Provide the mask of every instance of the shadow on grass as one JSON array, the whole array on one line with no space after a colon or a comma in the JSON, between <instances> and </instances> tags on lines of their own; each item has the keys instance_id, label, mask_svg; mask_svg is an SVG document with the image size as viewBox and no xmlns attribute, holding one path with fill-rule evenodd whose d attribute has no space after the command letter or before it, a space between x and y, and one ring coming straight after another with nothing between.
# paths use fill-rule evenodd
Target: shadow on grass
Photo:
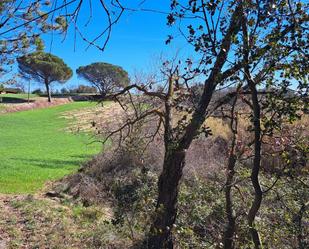
<instances>
[{"instance_id":1,"label":"shadow on grass","mask_svg":"<svg viewBox=\"0 0 309 249\"><path fill-rule=\"evenodd\" d=\"M84 160L82 161L90 160L93 156L92 155L82 154L80 155L74 155L70 157L73 158L78 158Z\"/></svg>"},{"instance_id":2,"label":"shadow on grass","mask_svg":"<svg viewBox=\"0 0 309 249\"><path fill-rule=\"evenodd\" d=\"M102 100L102 96L98 94L76 94L73 93L69 94L52 94L52 98L57 98L59 99L64 98L68 98L70 97L73 101L77 102L88 101L97 101ZM45 94L40 94L40 97L47 97L47 95Z\"/></svg>"},{"instance_id":3,"label":"shadow on grass","mask_svg":"<svg viewBox=\"0 0 309 249\"><path fill-rule=\"evenodd\" d=\"M79 160L77 159L60 160L58 159L39 159L19 158L12 158L11 160L22 162L35 166L42 168L51 169L58 169L70 167L76 167L77 169L86 159L86 157L78 156L73 156L70 158L74 157L76 158L80 158ZM85 159L85 160L81 160L81 159Z\"/></svg>"},{"instance_id":4,"label":"shadow on grass","mask_svg":"<svg viewBox=\"0 0 309 249\"><path fill-rule=\"evenodd\" d=\"M0 95L0 103L18 104L23 103L28 103L28 99L18 98L10 97L1 97ZM30 103L34 102L36 100L30 99L29 102ZM1 99L2 98L2 102Z\"/></svg>"}]
</instances>

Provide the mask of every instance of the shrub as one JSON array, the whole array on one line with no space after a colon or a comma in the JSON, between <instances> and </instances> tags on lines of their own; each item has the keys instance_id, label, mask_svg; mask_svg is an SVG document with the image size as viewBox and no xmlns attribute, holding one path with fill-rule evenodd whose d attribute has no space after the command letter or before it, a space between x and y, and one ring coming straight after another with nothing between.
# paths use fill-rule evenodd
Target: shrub
<instances>
[{"instance_id":1,"label":"shrub","mask_svg":"<svg viewBox=\"0 0 309 249\"><path fill-rule=\"evenodd\" d=\"M145 138L145 132L150 132L154 128L149 124L141 123L132 130L129 137L122 141L121 146L116 148L112 147L95 157L84 166L73 182L71 190L75 188L76 196L88 204L97 201L104 202L109 201L112 205L114 213L111 221L102 225L102 230L96 232L95 241L100 245L113 245L117 242L117 248L148 248L143 242L153 218L156 203L157 191L157 181L163 162L163 141L161 136L156 136L153 141L145 148L148 142ZM224 192L227 160L230 144L228 140L229 134L227 131L223 137L218 134L208 138L198 138L192 144L187 153L185 172L179 195L179 211L176 224L173 228L176 239L176 245L180 248L221 248L223 233L226 221ZM307 139L308 133L297 125L288 128L286 136L282 138L290 142L289 146L282 150L287 154L285 158L275 158L281 163L271 164L268 155L263 153L263 165L260 176L260 181L264 190L270 188L264 195L264 200L256 220L256 225L263 240L263 244L268 248L293 248L297 245L304 246L298 248L306 248L308 241L309 204L307 171L308 163L304 164L304 157L308 151ZM244 157L236 163L233 190L233 206L236 218L235 248L253 248L246 220L248 211L252 201L252 188L250 180L251 152L247 144L252 134L246 130L247 125L246 120L241 120L239 128L237 147ZM263 148L263 152L272 152L272 143L266 143ZM278 174L282 168L288 168L286 174ZM117 144L118 139L114 139L112 144ZM294 132L299 133L297 137Z\"/></svg>"}]
</instances>

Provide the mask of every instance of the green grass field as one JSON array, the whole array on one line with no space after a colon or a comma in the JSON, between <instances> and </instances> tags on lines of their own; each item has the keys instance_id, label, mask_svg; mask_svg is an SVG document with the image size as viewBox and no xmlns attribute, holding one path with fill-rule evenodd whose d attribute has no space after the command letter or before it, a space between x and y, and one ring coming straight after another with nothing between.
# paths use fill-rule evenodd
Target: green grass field
<instances>
[{"instance_id":1,"label":"green grass field","mask_svg":"<svg viewBox=\"0 0 309 249\"><path fill-rule=\"evenodd\" d=\"M23 99L27 99L28 98L28 94L24 93L20 93L22 94L1 94L0 97L15 98ZM30 98L39 97L38 95L34 94L30 94L29 96Z\"/></svg>"},{"instance_id":2,"label":"green grass field","mask_svg":"<svg viewBox=\"0 0 309 249\"><path fill-rule=\"evenodd\" d=\"M59 178L78 169L80 164L99 151L101 147L98 143L89 144L91 137L86 134L73 134L63 131L67 124L67 121L61 117L61 113L80 108L88 107L96 104L87 102L74 102L69 104L47 108L0 115L0 193L32 193L40 189L46 181Z\"/></svg>"}]
</instances>

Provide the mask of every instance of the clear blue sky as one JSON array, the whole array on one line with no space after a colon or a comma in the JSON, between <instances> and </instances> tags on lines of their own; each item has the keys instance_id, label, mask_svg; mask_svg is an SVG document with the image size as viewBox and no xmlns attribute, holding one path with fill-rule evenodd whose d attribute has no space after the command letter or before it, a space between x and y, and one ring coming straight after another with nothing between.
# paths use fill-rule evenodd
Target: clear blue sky
<instances>
[{"instance_id":1,"label":"clear blue sky","mask_svg":"<svg viewBox=\"0 0 309 249\"><path fill-rule=\"evenodd\" d=\"M47 34L42 37L45 42L47 52L50 52L60 57L73 69L74 75L70 81L66 83L65 87L72 87L77 84L84 83L84 81L78 78L75 71L79 66L102 61L122 66L126 70L131 74L136 70L142 70L147 71L155 58L161 54L174 54L179 48L183 51L187 50L188 46L182 39L177 39L170 45L164 45L168 34L174 33L174 30L166 25L166 15L157 13L140 11L134 12L127 11L123 15L118 24L114 26L110 39L105 51L103 52L94 47L85 50L88 45L77 34L76 45L76 49L74 52L74 27L70 26L66 39L62 41L64 36ZM98 0L93 0L93 17L87 27L84 27L89 17L89 12L88 1L85 1L85 5L81 10L79 17L79 26L82 30L83 34L88 38L93 38L103 30L107 24L103 9ZM147 0L142 7L145 8L154 9L169 12L170 0ZM126 0L127 6L134 6L135 0ZM55 86L54 89L63 87ZM103 41L101 40L100 46Z\"/></svg>"}]
</instances>

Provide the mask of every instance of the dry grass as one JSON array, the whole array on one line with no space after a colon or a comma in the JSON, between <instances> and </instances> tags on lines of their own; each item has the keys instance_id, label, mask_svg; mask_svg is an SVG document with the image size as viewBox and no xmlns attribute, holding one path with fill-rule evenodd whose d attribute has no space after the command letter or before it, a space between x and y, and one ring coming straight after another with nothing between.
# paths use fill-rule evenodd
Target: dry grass
<instances>
[{"instance_id":1,"label":"dry grass","mask_svg":"<svg viewBox=\"0 0 309 249\"><path fill-rule=\"evenodd\" d=\"M210 117L205 121L205 125L209 127L211 130L214 137L219 137L219 136L226 140L229 140L232 134L231 133L229 126L223 119L219 118Z\"/></svg>"},{"instance_id":2,"label":"dry grass","mask_svg":"<svg viewBox=\"0 0 309 249\"><path fill-rule=\"evenodd\" d=\"M74 249L83 248L96 248L94 241L97 237L96 231L106 222L110 220L109 214L110 210L106 207L102 206L96 206L86 207L68 202L64 199L50 199L39 195L33 196L10 196L0 195L0 207L2 211L0 214L0 243L8 249L19 248L39 248L43 249L52 248L70 248Z\"/></svg>"},{"instance_id":3,"label":"dry grass","mask_svg":"<svg viewBox=\"0 0 309 249\"><path fill-rule=\"evenodd\" d=\"M82 132L80 131L89 132L96 132L108 125L110 126L116 123L119 123L125 115L125 113L119 104L112 102L104 102L103 106L99 104L93 107L85 108L82 110L76 110L65 112L62 116L69 121L69 125L65 130L72 132Z\"/></svg>"}]
</instances>

